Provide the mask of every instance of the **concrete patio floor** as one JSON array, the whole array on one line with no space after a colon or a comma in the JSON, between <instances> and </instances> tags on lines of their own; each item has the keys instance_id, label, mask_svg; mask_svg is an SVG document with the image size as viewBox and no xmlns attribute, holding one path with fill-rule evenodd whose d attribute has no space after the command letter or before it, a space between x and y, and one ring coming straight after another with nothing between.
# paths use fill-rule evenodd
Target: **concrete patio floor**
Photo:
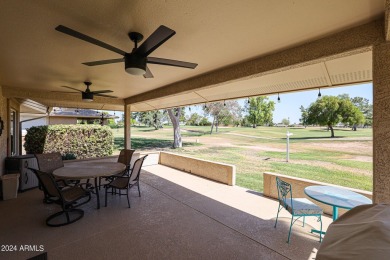
<instances>
[{"instance_id":1,"label":"concrete patio floor","mask_svg":"<svg viewBox=\"0 0 390 260\"><path fill-rule=\"evenodd\" d=\"M47 205L42 203L42 192L36 189L20 193L17 199L0 202L0 245L7 245L43 245L49 259L312 259L320 245L318 235L309 233L312 227L319 228L319 224L314 217L308 218L304 228L298 220L294 226L290 244L286 243L290 221L290 214L283 210L276 230L274 224L278 203L255 192L237 186L231 187L160 165L144 166L141 178L141 187L142 197L138 197L137 189L132 189L130 198L132 209L127 208L126 196L109 195L108 206L97 210L95 197L87 204L81 207L86 213L80 221L64 227L54 228L45 226L45 218L60 209L57 205ZM41 252L18 252L0 252L0 259L25 259ZM325 231L332 219L324 216L323 221ZM105 197L102 189L101 198Z\"/></svg>"}]
</instances>

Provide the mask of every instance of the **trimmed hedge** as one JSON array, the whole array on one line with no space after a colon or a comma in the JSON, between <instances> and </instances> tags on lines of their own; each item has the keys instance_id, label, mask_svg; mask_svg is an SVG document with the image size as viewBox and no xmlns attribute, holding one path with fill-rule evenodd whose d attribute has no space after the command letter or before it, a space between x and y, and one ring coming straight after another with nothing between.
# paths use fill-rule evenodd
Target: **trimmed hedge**
<instances>
[{"instance_id":1,"label":"trimmed hedge","mask_svg":"<svg viewBox=\"0 0 390 260\"><path fill-rule=\"evenodd\" d=\"M65 157L74 157L70 155L73 155L78 159L97 157L102 157L112 155L113 151L113 146L114 140L112 132L108 126L90 125L51 125L47 126L38 126L29 128L25 137L25 141L24 148L28 154L40 153L60 152Z\"/></svg>"}]
</instances>

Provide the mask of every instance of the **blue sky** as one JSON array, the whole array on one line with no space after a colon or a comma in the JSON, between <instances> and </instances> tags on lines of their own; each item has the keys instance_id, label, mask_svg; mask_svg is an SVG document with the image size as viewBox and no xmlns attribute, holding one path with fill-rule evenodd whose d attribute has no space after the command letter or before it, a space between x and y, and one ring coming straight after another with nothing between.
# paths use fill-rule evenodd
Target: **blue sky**
<instances>
[{"instance_id":1,"label":"blue sky","mask_svg":"<svg viewBox=\"0 0 390 260\"><path fill-rule=\"evenodd\" d=\"M275 109L273 119L273 123L280 123L283 118L289 119L291 123L299 123L299 119L301 115L300 106L302 105L306 108L318 98L319 88L314 90L304 91L292 93L286 93L280 94L280 103L277 102L277 95L269 96L269 99L275 102ZM322 96L327 95L335 96L346 93L352 98L357 96L366 98L372 103L373 98L372 83L367 84L351 85L343 87L339 87L327 88L321 89ZM201 108L198 106L194 107L191 107L191 113L197 112L199 114L203 114ZM243 108L248 99L240 99L238 101ZM190 114L187 108L186 110L186 114Z\"/></svg>"},{"instance_id":2,"label":"blue sky","mask_svg":"<svg viewBox=\"0 0 390 260\"><path fill-rule=\"evenodd\" d=\"M280 94L281 103L277 103L277 94L268 97L275 102L275 108L273 120L274 123L280 123L283 118L289 119L291 123L299 123L299 119L301 115L299 107L303 105L306 109L313 101L314 103L318 96L318 89L313 90L291 93L286 93ZM353 85L342 87L327 88L321 89L322 96L327 95L331 95L335 96L346 93L351 97L357 97L357 96L366 98L372 103L373 98L372 83L365 84ZM186 114L188 115L195 112L199 114L203 115L202 111L201 106L191 106L191 113L186 107ZM247 99L240 99L238 101L243 108ZM117 112L115 113L120 116L120 119L123 112Z\"/></svg>"},{"instance_id":3,"label":"blue sky","mask_svg":"<svg viewBox=\"0 0 390 260\"><path fill-rule=\"evenodd\" d=\"M301 114L299 109L302 104L305 108L307 107L318 98L318 89L314 90L300 92L280 94L281 103L277 103L277 95L269 96L275 103L274 119L274 123L279 123L284 118L290 118L290 123L299 123L299 119ZM327 95L335 96L346 93L351 97L360 97L367 98L372 105L373 98L372 83L367 84L351 85L346 87L342 87L330 88L321 89L322 96Z\"/></svg>"}]
</instances>

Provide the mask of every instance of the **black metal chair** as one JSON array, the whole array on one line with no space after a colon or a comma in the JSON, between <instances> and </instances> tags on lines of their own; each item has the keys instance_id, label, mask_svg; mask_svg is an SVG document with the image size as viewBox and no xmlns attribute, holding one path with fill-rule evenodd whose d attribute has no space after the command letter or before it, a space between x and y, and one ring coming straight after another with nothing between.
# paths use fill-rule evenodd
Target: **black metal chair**
<instances>
[{"instance_id":1,"label":"black metal chair","mask_svg":"<svg viewBox=\"0 0 390 260\"><path fill-rule=\"evenodd\" d=\"M46 220L46 224L49 226L56 227L70 224L75 222L82 218L84 214L84 211L80 209L76 209L76 207L83 205L91 200L91 196L90 191L86 189L81 186L83 184L77 184L74 186L69 186L62 189L59 187L57 181L53 178L52 174L48 173L36 169L28 168L35 173L45 193L52 198L57 198L51 201L62 206L62 211L56 213L49 216ZM84 199L85 198L87 199L80 203L76 203L80 200Z\"/></svg>"},{"instance_id":2,"label":"black metal chair","mask_svg":"<svg viewBox=\"0 0 390 260\"><path fill-rule=\"evenodd\" d=\"M119 191L124 190L126 190L126 194L129 208L130 208L129 191L132 187L137 186L138 190L139 196L141 196L139 179L140 179L140 174L143 163L147 155L144 156L136 160L129 176L123 175L125 176L116 176L111 182L106 185L105 186L105 205L107 208L107 197L108 189L111 188L118 189Z\"/></svg>"}]
</instances>

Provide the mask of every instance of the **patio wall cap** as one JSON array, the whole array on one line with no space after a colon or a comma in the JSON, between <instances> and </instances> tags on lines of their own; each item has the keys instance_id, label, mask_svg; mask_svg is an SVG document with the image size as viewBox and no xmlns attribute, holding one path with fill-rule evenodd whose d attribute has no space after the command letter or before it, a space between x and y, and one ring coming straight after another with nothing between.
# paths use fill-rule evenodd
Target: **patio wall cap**
<instances>
[{"instance_id":1,"label":"patio wall cap","mask_svg":"<svg viewBox=\"0 0 390 260\"><path fill-rule=\"evenodd\" d=\"M343 186L331 184L329 183L321 182L308 179L301 178L297 177L275 173L269 172L264 172L263 174L271 175L280 177L285 178L296 180L301 182L305 182L309 184L316 185L323 185L330 186L347 189L355 192L368 195L372 195L372 192L367 191Z\"/></svg>"},{"instance_id":2,"label":"patio wall cap","mask_svg":"<svg viewBox=\"0 0 390 260\"><path fill-rule=\"evenodd\" d=\"M193 157L185 155L173 153L169 152L161 151L161 153L164 153L172 155L177 156L183 157L195 160L202 161L206 162L213 163L217 164L231 167L236 168L236 166L232 164L228 164L214 161L206 160Z\"/></svg>"}]
</instances>

